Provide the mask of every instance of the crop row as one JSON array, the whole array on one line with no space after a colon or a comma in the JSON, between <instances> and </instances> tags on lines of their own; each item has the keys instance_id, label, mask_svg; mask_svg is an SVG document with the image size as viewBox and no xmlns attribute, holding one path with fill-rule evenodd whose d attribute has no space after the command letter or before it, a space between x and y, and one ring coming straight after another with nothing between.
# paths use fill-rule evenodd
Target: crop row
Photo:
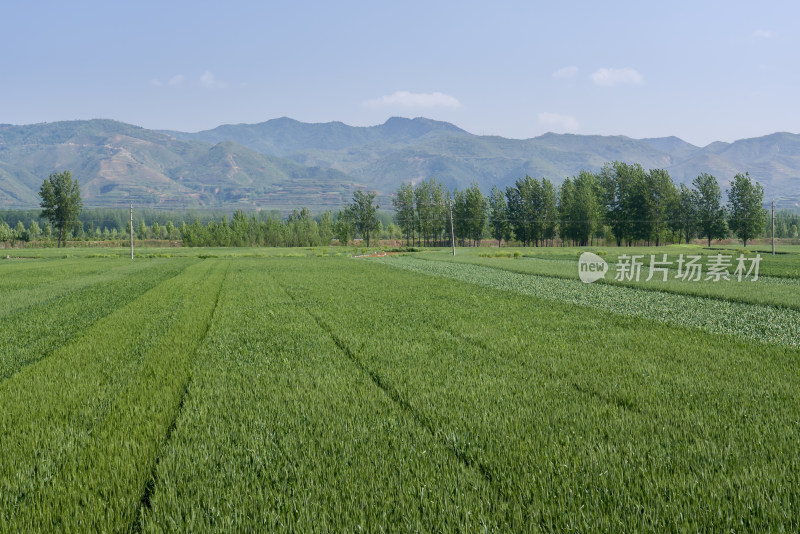
<instances>
[{"instance_id":1,"label":"crop row","mask_svg":"<svg viewBox=\"0 0 800 534\"><path fill-rule=\"evenodd\" d=\"M797 349L746 343L700 331L677 329L656 321L618 315L543 298L399 270L364 260L313 262L275 267L274 276L331 332L378 384L382 385L464 463L481 471L507 510L497 521L507 529L628 531L633 530L797 530L800 501L796 467L800 462L797 446L800 367ZM485 273L470 271L474 278Z\"/></svg>"},{"instance_id":2,"label":"crop row","mask_svg":"<svg viewBox=\"0 0 800 534\"><path fill-rule=\"evenodd\" d=\"M5 292L51 284L63 278L74 278L106 272L111 264L107 262L89 262L79 259L71 259L49 260L27 258L18 260L0 261L0 291Z\"/></svg>"},{"instance_id":3,"label":"crop row","mask_svg":"<svg viewBox=\"0 0 800 534\"><path fill-rule=\"evenodd\" d=\"M0 268L0 287L3 297L0 303L0 317L17 312L30 307L54 301L66 295L91 286L100 286L122 278L126 278L154 265L148 263L140 262L105 260L63 260L63 263L50 262L30 265L39 269L32 269L33 273L26 271L22 273ZM41 269L43 265L48 269Z\"/></svg>"},{"instance_id":4,"label":"crop row","mask_svg":"<svg viewBox=\"0 0 800 534\"><path fill-rule=\"evenodd\" d=\"M722 300L603 284L585 284L580 281L555 277L524 274L495 267L454 262L434 261L405 256L377 258L369 260L406 270L437 277L463 281L482 286L551 301L583 306L623 315L641 317L677 326L700 328L716 334L737 336L746 339L790 346L800 346L800 310Z\"/></svg>"},{"instance_id":5,"label":"crop row","mask_svg":"<svg viewBox=\"0 0 800 534\"><path fill-rule=\"evenodd\" d=\"M211 328L194 364L191 381L180 416L155 470L155 485L139 522L144 531L287 531L476 530L484 526L491 528L502 514L502 504L479 472L461 462L356 366L325 330L277 284L270 274L277 264L291 267L304 260L239 260L230 269Z\"/></svg>"},{"instance_id":6,"label":"crop row","mask_svg":"<svg viewBox=\"0 0 800 534\"><path fill-rule=\"evenodd\" d=\"M159 450L178 409L185 388L195 347L204 338L226 267L225 263L198 262L171 278L175 268L185 267L185 261L159 265L154 273L147 268L138 274L165 280L91 325L42 361L29 366L0 384L0 433L3 437L3 452L0 456L0 531L118 531L133 528ZM108 307L114 300L93 304Z\"/></svg>"},{"instance_id":7,"label":"crop row","mask_svg":"<svg viewBox=\"0 0 800 534\"><path fill-rule=\"evenodd\" d=\"M176 275L193 262L187 258L166 263L162 261L138 262L134 265L125 264L93 279L90 285L71 290L71 286L79 286L87 281L73 284L72 278L66 278L63 288L70 288L63 291L56 287L48 288L53 298L41 299L37 303L0 316L0 372L0 380L8 378L25 366L44 358L75 336L79 336L92 324L161 283ZM9 298L14 298L12 291Z\"/></svg>"}]
</instances>

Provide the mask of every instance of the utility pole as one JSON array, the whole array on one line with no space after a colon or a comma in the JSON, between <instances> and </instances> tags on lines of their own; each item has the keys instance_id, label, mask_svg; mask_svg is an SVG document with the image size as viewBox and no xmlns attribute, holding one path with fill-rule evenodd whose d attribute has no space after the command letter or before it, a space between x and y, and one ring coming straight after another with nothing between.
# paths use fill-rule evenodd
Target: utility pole
<instances>
[{"instance_id":1,"label":"utility pole","mask_svg":"<svg viewBox=\"0 0 800 534\"><path fill-rule=\"evenodd\" d=\"M772 205L772 214L771 218L772 236L772 254L774 257L775 253L775 221L774 204L774 200L773 198Z\"/></svg>"},{"instance_id":2,"label":"utility pole","mask_svg":"<svg viewBox=\"0 0 800 534\"><path fill-rule=\"evenodd\" d=\"M133 234L134 230L133 225L133 205L131 201L130 208L130 240L131 258L133 261L134 257L134 239Z\"/></svg>"},{"instance_id":3,"label":"utility pole","mask_svg":"<svg viewBox=\"0 0 800 534\"><path fill-rule=\"evenodd\" d=\"M451 224L451 236L452 244L453 256L455 256L455 245L454 232L453 215L452 210L453 204L452 199L449 199L450 222Z\"/></svg>"}]
</instances>

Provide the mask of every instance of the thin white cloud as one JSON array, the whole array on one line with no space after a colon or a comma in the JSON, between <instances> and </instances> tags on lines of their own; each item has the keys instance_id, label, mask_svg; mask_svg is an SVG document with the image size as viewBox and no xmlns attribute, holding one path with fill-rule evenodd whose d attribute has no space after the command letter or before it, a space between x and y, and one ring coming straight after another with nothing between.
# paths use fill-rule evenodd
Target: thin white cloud
<instances>
[{"instance_id":1,"label":"thin white cloud","mask_svg":"<svg viewBox=\"0 0 800 534\"><path fill-rule=\"evenodd\" d=\"M212 89L222 89L228 87L228 83L224 81L217 79L210 71L206 71L201 77L200 80L201 86Z\"/></svg>"},{"instance_id":2,"label":"thin white cloud","mask_svg":"<svg viewBox=\"0 0 800 534\"><path fill-rule=\"evenodd\" d=\"M166 85L174 87L182 84L185 78L182 74L178 74L171 77L166 83L159 79L152 79L150 82L151 85L155 87L162 87Z\"/></svg>"},{"instance_id":3,"label":"thin white cloud","mask_svg":"<svg viewBox=\"0 0 800 534\"><path fill-rule=\"evenodd\" d=\"M753 33L753 37L763 39L770 39L773 37L773 33L771 31L763 29L758 29Z\"/></svg>"},{"instance_id":4,"label":"thin white cloud","mask_svg":"<svg viewBox=\"0 0 800 534\"><path fill-rule=\"evenodd\" d=\"M592 73L590 77L595 84L601 86L611 86L623 84L642 85L644 82L642 75L634 69L629 67L620 69L601 68Z\"/></svg>"},{"instance_id":5,"label":"thin white cloud","mask_svg":"<svg viewBox=\"0 0 800 534\"><path fill-rule=\"evenodd\" d=\"M579 121L574 117L569 115L565 115L547 112L542 112L537 115L539 125L555 133L576 133L579 129Z\"/></svg>"},{"instance_id":6,"label":"thin white cloud","mask_svg":"<svg viewBox=\"0 0 800 534\"><path fill-rule=\"evenodd\" d=\"M552 73L553 78L570 78L575 76L578 72L578 68L575 66L566 66Z\"/></svg>"},{"instance_id":7,"label":"thin white cloud","mask_svg":"<svg viewBox=\"0 0 800 534\"><path fill-rule=\"evenodd\" d=\"M363 102L363 106L375 109L387 107L422 108L426 109L443 107L448 108L457 108L462 105L456 98L439 92L427 93L413 93L406 91L398 91L390 95L384 96Z\"/></svg>"}]
</instances>

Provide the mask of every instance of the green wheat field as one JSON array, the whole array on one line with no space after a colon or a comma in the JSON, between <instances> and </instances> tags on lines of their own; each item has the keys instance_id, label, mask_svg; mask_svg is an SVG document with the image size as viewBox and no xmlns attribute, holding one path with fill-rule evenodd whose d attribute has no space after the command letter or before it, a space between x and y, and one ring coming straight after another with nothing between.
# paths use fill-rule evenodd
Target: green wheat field
<instances>
[{"instance_id":1,"label":"green wheat field","mask_svg":"<svg viewBox=\"0 0 800 534\"><path fill-rule=\"evenodd\" d=\"M800 247L779 247L776 257L762 248L758 281L681 281L670 271L668 280L615 281L612 269L620 254L755 256L756 250L686 247L504 249L446 249L370 256L337 247L310 249L143 249L133 261L124 249L25 249L0 262L0 532L296 531L300 532L407 531L794 532L800 530ZM599 253L612 267L606 280L584 285L578 278L578 257L583 250Z\"/></svg>"}]
</instances>

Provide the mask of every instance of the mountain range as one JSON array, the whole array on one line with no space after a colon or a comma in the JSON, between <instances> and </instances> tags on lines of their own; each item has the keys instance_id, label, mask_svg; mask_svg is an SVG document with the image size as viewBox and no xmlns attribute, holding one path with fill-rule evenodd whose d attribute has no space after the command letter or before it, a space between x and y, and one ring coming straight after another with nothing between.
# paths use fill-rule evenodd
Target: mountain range
<instances>
[{"instance_id":1,"label":"mountain range","mask_svg":"<svg viewBox=\"0 0 800 534\"><path fill-rule=\"evenodd\" d=\"M20 126L0 124L0 208L36 208L41 182L52 172L69 169L80 184L85 206L100 207L122 206L132 202L141 207L287 210L307 206L313 211L341 208L357 189L375 190L383 207L391 207L390 196L402 183L436 177L449 188L463 189L475 181L486 194L493 185L504 187L525 176L546 177L557 184L584 169L595 171L614 160L639 163L646 168L665 168L677 182L688 183L704 171L716 176L724 188L737 172L748 172L765 187L765 200L775 199L777 207L800 208L800 134L780 133L728 143L715 142L701 148L675 137L636 139L623 136L548 134L523 140L474 135L449 123L422 118L409 119L395 117L378 126L354 127L338 122L310 124L283 117L256 124L225 125L202 132L155 131L111 120L70 121Z\"/></svg>"}]
</instances>

